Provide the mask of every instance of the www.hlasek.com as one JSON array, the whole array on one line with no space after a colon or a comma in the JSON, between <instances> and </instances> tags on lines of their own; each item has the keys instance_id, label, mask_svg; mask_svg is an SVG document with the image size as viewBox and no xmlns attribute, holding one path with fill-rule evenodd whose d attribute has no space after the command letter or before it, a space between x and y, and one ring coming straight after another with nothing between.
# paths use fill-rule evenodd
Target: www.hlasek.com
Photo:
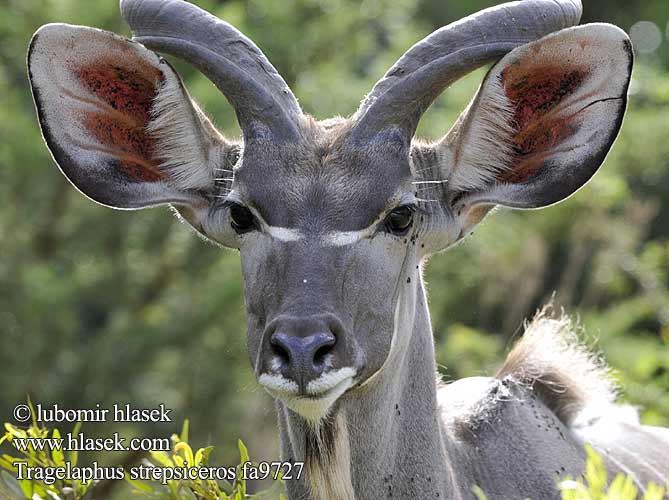
<instances>
[{"instance_id":1,"label":"www.hlasek.com","mask_svg":"<svg viewBox=\"0 0 669 500\"><path fill-rule=\"evenodd\" d=\"M84 484L95 481L128 479L160 482L165 485L172 480L209 480L232 481L236 479L251 480L263 480L269 478L300 479L304 464L300 462L245 462L239 467L206 466L186 463L182 466L164 467L142 464L130 468L101 466L95 461L89 466L74 466L68 461L59 466L39 466L29 465L28 461L18 460L11 463L16 469L16 478L20 480L38 480L50 486L58 480L76 480ZM170 438L133 438L128 440L115 433L108 437L92 437L81 432L77 434L67 433L60 437L46 437L42 438L14 435L10 442L21 454L28 454L32 451L54 452L75 451L169 451L171 447ZM170 411L163 405L153 409L139 409L126 405L115 405L110 409L97 407L89 409L62 409L57 404L47 407L38 404L33 408L22 403L14 408L14 417L17 422L24 423L34 419L40 423L104 422L110 419L116 422L171 422Z\"/></svg>"}]
</instances>

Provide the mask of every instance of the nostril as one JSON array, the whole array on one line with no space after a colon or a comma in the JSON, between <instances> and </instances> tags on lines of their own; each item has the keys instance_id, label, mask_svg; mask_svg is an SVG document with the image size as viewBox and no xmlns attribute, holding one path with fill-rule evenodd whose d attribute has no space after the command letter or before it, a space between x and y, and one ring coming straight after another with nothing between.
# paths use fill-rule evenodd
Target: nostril
<instances>
[{"instance_id":1,"label":"nostril","mask_svg":"<svg viewBox=\"0 0 669 500\"><path fill-rule=\"evenodd\" d=\"M295 335L281 331L277 331L270 337L269 348L274 357L272 363L273 369L282 371L289 370L293 375L301 377L316 372L320 373L325 367L327 356L332 353L336 342L336 337L330 332L316 332L305 336Z\"/></svg>"},{"instance_id":2,"label":"nostril","mask_svg":"<svg viewBox=\"0 0 669 500\"><path fill-rule=\"evenodd\" d=\"M314 365L319 366L323 365L325 361L325 358L333 349L335 342L333 339L332 341L319 347L314 354L314 360L313 358Z\"/></svg>"},{"instance_id":3,"label":"nostril","mask_svg":"<svg viewBox=\"0 0 669 500\"><path fill-rule=\"evenodd\" d=\"M274 354L279 360L283 366L289 365L290 361L290 354L289 350L273 337L270 342L271 349Z\"/></svg>"}]
</instances>

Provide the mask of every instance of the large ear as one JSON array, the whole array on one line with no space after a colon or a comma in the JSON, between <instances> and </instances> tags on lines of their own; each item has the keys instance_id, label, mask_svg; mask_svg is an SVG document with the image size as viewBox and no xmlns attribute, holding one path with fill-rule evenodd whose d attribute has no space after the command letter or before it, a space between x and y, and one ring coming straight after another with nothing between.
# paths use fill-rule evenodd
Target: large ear
<instances>
[{"instance_id":1,"label":"large ear","mask_svg":"<svg viewBox=\"0 0 669 500\"><path fill-rule=\"evenodd\" d=\"M626 34L617 27L603 24L593 24L565 29L513 50L490 70L476 96L451 130L436 147L440 176L448 181L444 184L451 208L461 219L464 233L481 218L495 204L520 208L539 208L558 202L575 192L592 177L604 160L620 129L625 111L633 60L631 44Z\"/></svg>"},{"instance_id":2,"label":"large ear","mask_svg":"<svg viewBox=\"0 0 669 500\"><path fill-rule=\"evenodd\" d=\"M139 208L167 203L196 208L207 204L207 193L215 188L215 169L224 162L232 147L215 129L189 97L178 76L168 63L140 44L111 33L92 28L51 23L43 27L33 36L28 53L29 75L40 124L44 138L62 172L85 195L102 204L117 208Z\"/></svg>"}]
</instances>

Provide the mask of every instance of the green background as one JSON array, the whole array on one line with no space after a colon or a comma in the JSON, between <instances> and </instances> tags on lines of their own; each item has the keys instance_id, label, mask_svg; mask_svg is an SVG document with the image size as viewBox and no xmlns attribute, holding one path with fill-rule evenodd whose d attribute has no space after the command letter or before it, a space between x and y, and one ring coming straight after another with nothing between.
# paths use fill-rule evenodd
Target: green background
<instances>
[{"instance_id":1,"label":"green background","mask_svg":"<svg viewBox=\"0 0 669 500\"><path fill-rule=\"evenodd\" d=\"M272 402L254 380L245 351L245 324L238 254L203 243L162 208L136 212L113 211L87 201L59 174L40 138L26 77L25 54L31 34L45 22L88 24L128 35L114 0L4 0L0 5L0 332L0 420L11 421L11 409L30 394L34 402L80 408L123 402L146 408L163 403L174 410L172 425L146 426L111 423L83 428L93 433L166 437L179 430L182 419L190 417L193 446L217 445L215 464L236 464L236 437L242 437L255 460L277 458L277 433ZM464 244L431 260L427 276L439 366L447 380L493 372L526 319L553 296L555 304L581 319L587 341L603 352L623 386L621 398L640 407L644 423L669 425L669 81L668 2L664 1L595 0L586 3L584 21L612 21L631 33L638 49L629 108L622 133L601 171L588 186L561 205L535 213L501 210L489 217ZM195 2L240 28L260 46L294 90L305 110L318 118L351 114L370 87L410 45L440 26L494 3L486 0L364 0L200 1ZM445 133L477 87L483 73L477 72L445 92L423 119L419 134L434 139ZM239 135L232 111L210 82L183 64L177 64L190 90L221 129L231 136ZM137 458L106 453L100 461L119 464Z\"/></svg>"}]
</instances>

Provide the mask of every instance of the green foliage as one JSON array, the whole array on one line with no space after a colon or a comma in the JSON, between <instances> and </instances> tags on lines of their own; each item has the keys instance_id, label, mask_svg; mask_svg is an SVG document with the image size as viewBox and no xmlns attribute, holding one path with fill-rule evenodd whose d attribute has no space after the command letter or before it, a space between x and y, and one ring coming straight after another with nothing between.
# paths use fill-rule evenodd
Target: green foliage
<instances>
[{"instance_id":1,"label":"green foliage","mask_svg":"<svg viewBox=\"0 0 669 500\"><path fill-rule=\"evenodd\" d=\"M74 468L78 462L78 451L70 451L66 454L60 450L37 449L31 446L18 457L3 453L0 459L0 494L5 498L23 498L35 500L41 499L48 500L83 500L91 497L88 493L92 483L87 483L74 479L56 479L52 485L37 480L17 479L18 468L13 464L17 462L24 462L31 467L54 468L63 467L67 460ZM26 429L22 429L8 422L4 424L5 432L0 438L0 446L4 443L11 444L13 440L17 438L21 439L32 438L38 439L53 438L57 439L61 437L59 429L55 428L51 431L45 427L41 427L37 423L33 406L28 399L33 417L31 425ZM81 426L77 425L72 432L73 436L78 435Z\"/></svg>"},{"instance_id":2,"label":"green foliage","mask_svg":"<svg viewBox=\"0 0 669 500\"><path fill-rule=\"evenodd\" d=\"M250 462L248 451L243 442L239 439L238 448L240 457L239 464L236 468L236 476L233 482L225 482L210 480L193 479L181 480L169 480L166 485L159 483L150 483L127 479L133 488L134 493L147 498L177 500L216 500L271 499L285 500L283 493L283 485L280 479L270 490L251 495L247 493L247 481L243 478L242 469L243 465ZM162 451L154 451L150 453L150 463L157 467L169 468L186 467L191 465L197 468L210 466L210 457L214 447L199 448L195 453L188 442L188 420L185 420L181 435L172 435L173 449L172 454Z\"/></svg>"},{"instance_id":3,"label":"green foliage","mask_svg":"<svg viewBox=\"0 0 669 500\"><path fill-rule=\"evenodd\" d=\"M21 452L20 457L3 454L0 458L0 469L4 469L0 475L0 496L7 499L56 500L84 500L96 498L96 481L85 482L74 479L56 479L51 485L36 479L17 479L18 468L13 464L24 461L29 467L62 468L68 463L74 468L78 462L78 453L74 451L65 453L59 450L47 451L30 446L27 450ZM252 495L247 493L247 481L243 478L242 467L247 463L258 465L250 460L246 445L239 439L238 448L240 457L234 481L223 481L192 479L157 481L150 482L131 479L127 473L125 479L131 487L131 491L138 496L158 500L243 500L248 499L285 500L283 482L279 478L270 489ZM172 448L171 452L159 451L150 451L146 466L171 469L189 467L196 469L210 466L210 457L214 449L213 445L194 451L188 441L189 421L185 420L180 434L171 436ZM0 438L0 446L4 443L11 444L14 439L34 438L41 439L62 437L60 431L55 427L51 432L47 427L40 426L34 419L27 429L22 429L10 423L5 423L5 433ZM73 431L74 437L79 433L80 424Z\"/></svg>"}]
</instances>

